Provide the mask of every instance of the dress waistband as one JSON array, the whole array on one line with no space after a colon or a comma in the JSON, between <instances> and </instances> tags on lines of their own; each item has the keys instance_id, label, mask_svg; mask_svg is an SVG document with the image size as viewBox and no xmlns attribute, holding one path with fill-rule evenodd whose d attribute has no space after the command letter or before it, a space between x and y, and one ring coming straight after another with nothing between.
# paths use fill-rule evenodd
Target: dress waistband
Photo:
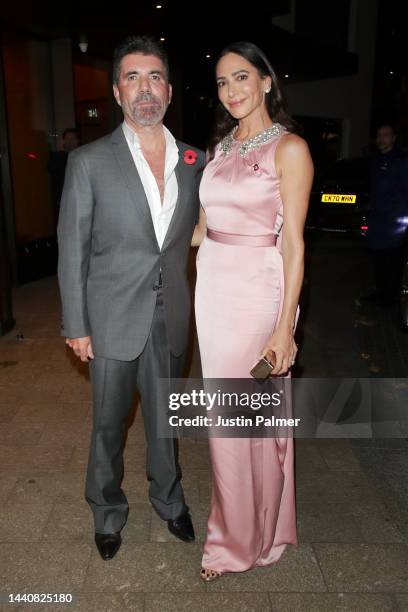
<instances>
[{"instance_id":1,"label":"dress waistband","mask_svg":"<svg viewBox=\"0 0 408 612\"><path fill-rule=\"evenodd\" d=\"M220 232L207 228L207 237L211 240L222 243L231 245L259 247L276 246L277 236L276 234L260 235L243 235Z\"/></svg>"}]
</instances>

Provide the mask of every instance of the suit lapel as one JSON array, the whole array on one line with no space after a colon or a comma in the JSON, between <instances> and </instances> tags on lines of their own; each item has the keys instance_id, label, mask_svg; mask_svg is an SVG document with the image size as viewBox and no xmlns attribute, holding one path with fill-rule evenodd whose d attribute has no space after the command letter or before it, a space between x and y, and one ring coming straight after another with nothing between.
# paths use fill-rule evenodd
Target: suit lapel
<instances>
[{"instance_id":1,"label":"suit lapel","mask_svg":"<svg viewBox=\"0 0 408 612\"><path fill-rule=\"evenodd\" d=\"M144 220L144 225L152 238L159 249L148 202L141 180L128 145L121 124L112 134L112 143L114 152L124 177L126 184L139 211ZM163 242L162 251L168 246L175 232L177 225L181 220L185 207L186 200L190 190L191 174L192 170L190 166L184 162L184 148L182 144L177 142L179 149L179 159L175 169L178 186L178 195L175 207L169 227Z\"/></svg>"},{"instance_id":2,"label":"suit lapel","mask_svg":"<svg viewBox=\"0 0 408 612\"><path fill-rule=\"evenodd\" d=\"M112 134L112 143L114 152L125 179L126 184L138 209L144 220L146 228L159 249L156 237L148 201L138 172L128 145L121 124Z\"/></svg>"},{"instance_id":3,"label":"suit lapel","mask_svg":"<svg viewBox=\"0 0 408 612\"><path fill-rule=\"evenodd\" d=\"M191 171L188 166L183 160L184 156L184 151L181 143L177 142L179 149L179 159L175 169L178 186L178 196L174 212L162 245L162 250L168 246L175 232L178 223L182 218L183 212L185 207L187 187L188 187L191 179L190 175Z\"/></svg>"}]
</instances>

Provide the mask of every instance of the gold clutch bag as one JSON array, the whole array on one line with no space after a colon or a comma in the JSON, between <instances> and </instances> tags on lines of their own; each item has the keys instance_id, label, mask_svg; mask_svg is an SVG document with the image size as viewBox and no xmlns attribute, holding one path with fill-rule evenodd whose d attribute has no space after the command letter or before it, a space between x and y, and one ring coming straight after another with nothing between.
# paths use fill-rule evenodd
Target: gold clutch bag
<instances>
[{"instance_id":1,"label":"gold clutch bag","mask_svg":"<svg viewBox=\"0 0 408 612\"><path fill-rule=\"evenodd\" d=\"M265 379L270 376L275 365L274 361L275 361L276 357L274 353L273 354L272 361L268 361L265 357L262 357L255 366L251 369L250 373L254 378L259 379Z\"/></svg>"}]
</instances>

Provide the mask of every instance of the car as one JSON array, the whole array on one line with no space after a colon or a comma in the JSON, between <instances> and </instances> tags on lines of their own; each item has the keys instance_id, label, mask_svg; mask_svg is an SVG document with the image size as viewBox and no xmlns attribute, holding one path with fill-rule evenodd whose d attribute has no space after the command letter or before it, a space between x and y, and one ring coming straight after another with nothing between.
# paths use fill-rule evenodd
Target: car
<instances>
[{"instance_id":1,"label":"car","mask_svg":"<svg viewBox=\"0 0 408 612\"><path fill-rule=\"evenodd\" d=\"M322 170L317 165L317 170L311 193L310 204L306 224L306 229L330 232L345 233L364 236L367 230L367 219L369 204L370 163L368 158L356 158L339 160Z\"/></svg>"},{"instance_id":2,"label":"car","mask_svg":"<svg viewBox=\"0 0 408 612\"><path fill-rule=\"evenodd\" d=\"M370 200L370 157L364 158L340 159L322 170L317 164L317 170L311 193L310 204L306 222L306 229L313 232L333 232L357 237L363 240L368 230L368 216ZM399 289L399 320L404 330L408 331L408 228L404 244L401 266L402 274Z\"/></svg>"},{"instance_id":3,"label":"car","mask_svg":"<svg viewBox=\"0 0 408 612\"><path fill-rule=\"evenodd\" d=\"M403 260L401 280L400 285L399 300L400 318L402 326L405 331L408 331L408 239L407 239L404 247L403 254Z\"/></svg>"}]
</instances>

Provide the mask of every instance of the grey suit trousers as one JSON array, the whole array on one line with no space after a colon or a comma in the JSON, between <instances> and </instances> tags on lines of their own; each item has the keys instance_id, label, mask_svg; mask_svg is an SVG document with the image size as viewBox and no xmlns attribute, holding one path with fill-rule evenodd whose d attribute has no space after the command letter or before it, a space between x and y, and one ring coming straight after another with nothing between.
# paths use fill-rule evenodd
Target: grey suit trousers
<instances>
[{"instance_id":1,"label":"grey suit trousers","mask_svg":"<svg viewBox=\"0 0 408 612\"><path fill-rule=\"evenodd\" d=\"M176 357L171 353L168 340L162 291L160 287L158 291L152 324L147 342L142 352L134 361L124 361L95 357L90 364L93 399L93 425L86 482L85 496L93 512L96 532L103 533L119 532L125 525L129 508L125 494L121 487L123 472L123 442L126 418L131 408L135 389L139 391L147 446L146 469L147 477L150 482L149 499L160 517L165 520L177 518L187 510L181 485L181 471L178 461L178 446L177 439L172 438L169 426L169 437L158 438L160 418L162 424L167 415L170 384L159 383L158 378L176 378L182 375L184 355Z\"/></svg>"}]
</instances>

